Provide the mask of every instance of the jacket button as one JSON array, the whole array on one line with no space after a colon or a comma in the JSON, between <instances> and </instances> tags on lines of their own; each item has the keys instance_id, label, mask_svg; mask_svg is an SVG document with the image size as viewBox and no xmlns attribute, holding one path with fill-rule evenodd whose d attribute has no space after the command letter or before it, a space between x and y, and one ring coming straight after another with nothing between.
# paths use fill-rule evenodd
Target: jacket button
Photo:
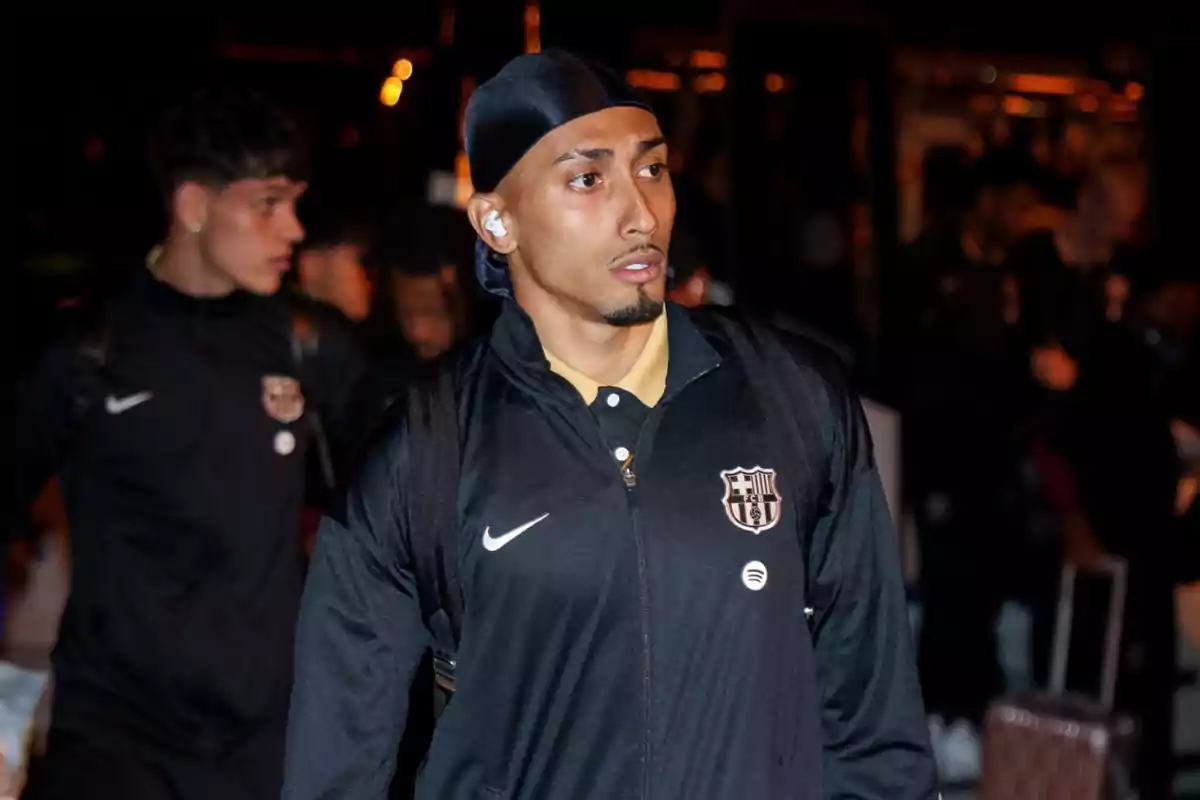
<instances>
[{"instance_id":1,"label":"jacket button","mask_svg":"<svg viewBox=\"0 0 1200 800\"><path fill-rule=\"evenodd\" d=\"M630 451L626 447L620 446L613 451L614 456L619 461L624 462L630 457Z\"/></svg>"},{"instance_id":2,"label":"jacket button","mask_svg":"<svg viewBox=\"0 0 1200 800\"><path fill-rule=\"evenodd\" d=\"M620 402L620 396L615 392L609 394L606 399L606 402L609 408L614 408L618 406Z\"/></svg>"}]
</instances>

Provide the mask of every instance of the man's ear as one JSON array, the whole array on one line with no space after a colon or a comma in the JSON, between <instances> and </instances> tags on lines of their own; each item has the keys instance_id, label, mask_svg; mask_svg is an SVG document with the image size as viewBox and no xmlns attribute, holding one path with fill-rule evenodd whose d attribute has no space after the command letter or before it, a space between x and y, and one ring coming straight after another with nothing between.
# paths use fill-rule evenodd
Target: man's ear
<instances>
[{"instance_id":1,"label":"man's ear","mask_svg":"<svg viewBox=\"0 0 1200 800\"><path fill-rule=\"evenodd\" d=\"M174 223L191 233L198 234L204 227L207 221L210 195L207 189L202 185L193 181L185 181L175 188L173 209Z\"/></svg>"},{"instance_id":2,"label":"man's ear","mask_svg":"<svg viewBox=\"0 0 1200 800\"><path fill-rule=\"evenodd\" d=\"M473 227L481 240L496 252L506 255L514 251L517 245L515 224L509 215L504 212L500 198L495 193L480 193L472 196L467 202L467 213Z\"/></svg>"}]
</instances>

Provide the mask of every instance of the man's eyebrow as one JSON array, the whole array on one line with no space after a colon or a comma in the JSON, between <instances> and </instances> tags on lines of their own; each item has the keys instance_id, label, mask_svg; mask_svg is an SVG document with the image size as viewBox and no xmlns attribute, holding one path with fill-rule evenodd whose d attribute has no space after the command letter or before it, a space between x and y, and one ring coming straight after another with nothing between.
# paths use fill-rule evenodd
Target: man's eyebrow
<instances>
[{"instance_id":1,"label":"man's eyebrow","mask_svg":"<svg viewBox=\"0 0 1200 800\"><path fill-rule=\"evenodd\" d=\"M572 160L581 160L598 161L613 157L614 151L607 148L578 148L567 151L554 160L554 164L557 164Z\"/></svg>"},{"instance_id":2,"label":"man's eyebrow","mask_svg":"<svg viewBox=\"0 0 1200 800\"><path fill-rule=\"evenodd\" d=\"M558 164L572 160L579 160L598 161L612 158L615 154L611 148L577 148L568 151L557 157L553 163ZM661 136L641 141L638 145L638 152L641 154L666 144L666 137Z\"/></svg>"},{"instance_id":3,"label":"man's eyebrow","mask_svg":"<svg viewBox=\"0 0 1200 800\"><path fill-rule=\"evenodd\" d=\"M658 147L665 145L667 141L665 136L660 136L640 142L638 148L640 155Z\"/></svg>"}]
</instances>

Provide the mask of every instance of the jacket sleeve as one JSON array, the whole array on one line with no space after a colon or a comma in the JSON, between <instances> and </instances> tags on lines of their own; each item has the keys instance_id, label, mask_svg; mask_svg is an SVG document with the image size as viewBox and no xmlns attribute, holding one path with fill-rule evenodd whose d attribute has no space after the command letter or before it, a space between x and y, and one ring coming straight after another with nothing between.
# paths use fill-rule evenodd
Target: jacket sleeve
<instances>
[{"instance_id":1,"label":"jacket sleeve","mask_svg":"<svg viewBox=\"0 0 1200 800\"><path fill-rule=\"evenodd\" d=\"M386 798L408 710L409 687L430 641L419 607L404 490L411 461L403 420L380 445L371 449L355 482L322 522L305 588L297 630L295 676L288 727L283 798L290 800L313 798Z\"/></svg>"},{"instance_id":2,"label":"jacket sleeve","mask_svg":"<svg viewBox=\"0 0 1200 800\"><path fill-rule=\"evenodd\" d=\"M822 729L824 738L826 797L841 800L924 800L937 797L936 774L917 677L896 537L873 456L870 435L860 401L848 389L834 398L829 409L834 418L826 427L832 447L828 509L816 527L809 549L815 569L810 597L816 610L814 642L818 682L822 692Z\"/></svg>"},{"instance_id":3,"label":"jacket sleeve","mask_svg":"<svg viewBox=\"0 0 1200 800\"><path fill-rule=\"evenodd\" d=\"M81 383L89 378L87 373L74 367L74 342L68 338L50 347L32 371L18 382L15 405L14 498L10 517L5 527L6 544L30 534L30 510L48 481L59 470L77 432L79 420L85 410L83 406L95 399L96 392Z\"/></svg>"}]
</instances>

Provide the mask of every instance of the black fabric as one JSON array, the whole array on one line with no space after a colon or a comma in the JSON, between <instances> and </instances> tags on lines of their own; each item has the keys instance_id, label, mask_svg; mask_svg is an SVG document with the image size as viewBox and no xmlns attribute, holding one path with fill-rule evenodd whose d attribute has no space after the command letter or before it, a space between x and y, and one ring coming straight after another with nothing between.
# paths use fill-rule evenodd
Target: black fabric
<instances>
[{"instance_id":1,"label":"black fabric","mask_svg":"<svg viewBox=\"0 0 1200 800\"><path fill-rule=\"evenodd\" d=\"M871 451L865 416L835 355L804 339L769 332L759 343L748 330L668 305L670 358L664 398L648 411L634 447L636 480L628 481L596 415L570 383L550 371L531 319L509 302L490 336L457 361L462 456L453 551L465 609L452 702L444 710L416 786L416 797L605 800L620 797L702 800L786 796L807 800L836 797L926 800L935 794L935 775L915 672L897 544ZM412 430L427 418L404 413L371 456L340 509L321 526L297 631L297 673L291 709L284 798L377 797L388 791L409 712L409 688L433 642L420 575L432 538L416 497L429 486L428 437ZM744 529L729 498L734 473L777 474L782 503L758 510L769 526ZM771 405L753 388L772 358L787 359ZM785 427L789 410L807 446L798 454ZM758 560L770 578L755 590L745 572ZM817 609L814 634L807 632L806 596ZM756 357L741 359L735 337L746 338Z\"/></svg>"},{"instance_id":2,"label":"black fabric","mask_svg":"<svg viewBox=\"0 0 1200 800\"><path fill-rule=\"evenodd\" d=\"M418 473L423 482L414 493L414 554L417 566L416 574L423 615L435 638L435 665L442 679L452 683L455 653L461 630L462 598L457 573L458 491L462 458L458 414L458 398L453 369L443 369L415 386L408 396L409 419L415 422L411 429L413 447L425 457L424 469Z\"/></svg>"},{"instance_id":3,"label":"black fabric","mask_svg":"<svg viewBox=\"0 0 1200 800\"><path fill-rule=\"evenodd\" d=\"M241 742L219 757L199 758L194 755L106 738L91 731L79 731L55 727L50 734L45 755L31 763L28 781L21 797L25 800L80 800L84 798L121 798L127 800L256 800L277 795L281 779L284 737L281 722L275 728L266 730Z\"/></svg>"},{"instance_id":4,"label":"black fabric","mask_svg":"<svg viewBox=\"0 0 1200 800\"><path fill-rule=\"evenodd\" d=\"M132 747L173 748L202 760L213 758L269 726L281 737L292 671L292 632L303 579L298 533L305 483L304 457L315 444L309 415L317 413L339 431L344 409L298 375L296 319L282 300L239 292L223 298L198 299L182 294L145 272L107 307L99 337L76 333L56 343L19 387L16 433L16 506L23 513L51 475L61 478L72 538L73 583L55 652L55 726L105 737L122 735ZM291 377L314 395L298 418L284 419L266 399L265 380ZM357 375L343 363L340 384L353 387ZM321 339L319 358L335 356L328 337Z\"/></svg>"},{"instance_id":5,"label":"black fabric","mask_svg":"<svg viewBox=\"0 0 1200 800\"><path fill-rule=\"evenodd\" d=\"M627 106L649 109L627 82L606 67L558 49L517 57L472 94L464 118L465 142L473 185L477 191L491 192L528 150L550 131L574 119L608 108Z\"/></svg>"}]
</instances>

